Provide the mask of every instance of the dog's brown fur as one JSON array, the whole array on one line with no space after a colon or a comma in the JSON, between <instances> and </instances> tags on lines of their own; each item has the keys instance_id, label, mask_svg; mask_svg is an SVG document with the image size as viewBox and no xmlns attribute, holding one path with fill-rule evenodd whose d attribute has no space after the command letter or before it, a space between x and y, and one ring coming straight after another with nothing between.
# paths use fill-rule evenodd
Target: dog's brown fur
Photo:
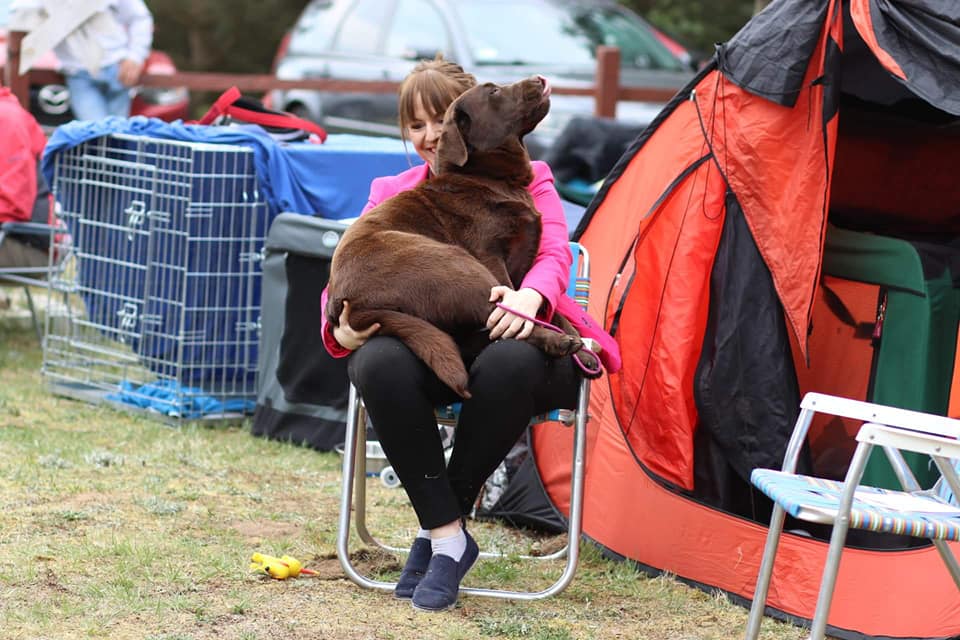
<instances>
[{"instance_id":1,"label":"dog's brown fur","mask_svg":"<svg viewBox=\"0 0 960 640\"><path fill-rule=\"evenodd\" d=\"M456 99L446 112L438 148L438 175L412 189L398 194L368 212L347 229L333 256L326 309L327 320L337 326L345 300L350 304L349 325L360 331L379 321L379 334L397 336L457 393L466 398L468 377L457 343L483 329L494 306L488 299L494 285L518 286L537 255L541 232L540 216L526 187L532 179L532 170L522 139L546 114L550 103L541 78L532 78L505 87L489 84L474 87ZM577 352L583 346L575 330L564 320L565 335L537 327L527 340L555 358Z\"/></svg>"}]
</instances>

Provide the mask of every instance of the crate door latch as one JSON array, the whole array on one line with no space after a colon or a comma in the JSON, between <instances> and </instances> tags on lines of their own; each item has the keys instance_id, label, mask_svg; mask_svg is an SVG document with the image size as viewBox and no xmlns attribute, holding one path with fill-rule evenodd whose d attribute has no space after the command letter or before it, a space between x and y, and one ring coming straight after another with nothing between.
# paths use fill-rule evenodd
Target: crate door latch
<instances>
[{"instance_id":1,"label":"crate door latch","mask_svg":"<svg viewBox=\"0 0 960 640\"><path fill-rule=\"evenodd\" d=\"M121 332L126 333L133 332L136 326L138 314L138 309L136 305L127 301L116 313L119 318L119 328ZM125 336L121 335L119 339L121 342L125 342Z\"/></svg>"},{"instance_id":2,"label":"crate door latch","mask_svg":"<svg viewBox=\"0 0 960 640\"><path fill-rule=\"evenodd\" d=\"M126 226L130 229L127 233L128 240L132 241L134 238L135 228L139 228L143 225L145 218L146 207L144 202L137 200L131 200L130 204L124 211L126 218Z\"/></svg>"}]
</instances>

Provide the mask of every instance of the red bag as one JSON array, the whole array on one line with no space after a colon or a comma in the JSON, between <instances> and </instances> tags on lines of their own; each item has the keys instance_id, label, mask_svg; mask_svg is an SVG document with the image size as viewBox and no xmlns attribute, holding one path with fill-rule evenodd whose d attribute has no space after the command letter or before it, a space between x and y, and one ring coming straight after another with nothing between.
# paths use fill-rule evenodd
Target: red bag
<instances>
[{"instance_id":1,"label":"red bag","mask_svg":"<svg viewBox=\"0 0 960 640\"><path fill-rule=\"evenodd\" d=\"M207 125L225 125L234 122L256 124L260 126L275 139L283 141L301 141L310 139L312 135L317 137L321 144L327 137L326 131L317 124L289 113L268 109L258 100L245 96L234 86L223 93L214 103L205 115L195 123Z\"/></svg>"}]
</instances>

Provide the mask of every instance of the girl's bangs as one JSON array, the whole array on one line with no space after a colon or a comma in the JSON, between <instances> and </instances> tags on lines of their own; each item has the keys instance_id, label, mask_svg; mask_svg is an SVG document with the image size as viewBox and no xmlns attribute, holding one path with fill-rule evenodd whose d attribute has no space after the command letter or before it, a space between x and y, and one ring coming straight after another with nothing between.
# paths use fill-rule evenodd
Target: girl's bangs
<instances>
[{"instance_id":1,"label":"girl's bangs","mask_svg":"<svg viewBox=\"0 0 960 640\"><path fill-rule=\"evenodd\" d=\"M414 113L418 95L430 116L439 116L445 113L447 107L460 93L460 89L455 82L441 73L433 72L425 72L414 75L402 88L399 103L400 111L401 126L405 128L414 118Z\"/></svg>"}]
</instances>

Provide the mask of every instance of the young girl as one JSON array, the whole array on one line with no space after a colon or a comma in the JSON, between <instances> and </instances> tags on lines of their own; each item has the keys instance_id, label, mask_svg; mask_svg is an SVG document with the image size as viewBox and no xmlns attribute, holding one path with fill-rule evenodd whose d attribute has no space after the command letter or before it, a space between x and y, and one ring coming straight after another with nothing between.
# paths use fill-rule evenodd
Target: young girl
<instances>
[{"instance_id":1,"label":"young girl","mask_svg":"<svg viewBox=\"0 0 960 640\"><path fill-rule=\"evenodd\" d=\"M478 547L464 527L464 516L470 513L482 486L526 428L532 416L558 408L575 406L580 375L571 358L553 359L524 341L533 329L533 322L497 307L488 318L490 344L467 365L471 398L463 402L450 459L447 465L433 409L460 400L399 339L376 335L379 324L359 333L349 326L349 307L346 301L337 328L323 323L324 346L335 358L352 354L347 373L361 395L381 445L412 503L421 526L395 589L396 598L411 598L415 608L439 612L456 604L459 584L478 556ZM414 187L433 175L443 114L454 99L477 82L457 64L439 58L419 63L400 85L399 114L401 132L425 163L395 176L374 179L365 212L397 193ZM550 318L558 305L568 310L573 303L565 296L571 262L565 216L549 167L541 162L532 162L534 178L528 188L542 217L543 234L536 260L517 290L498 285L491 290L490 299L529 317ZM606 365L615 364L616 354L606 354Z\"/></svg>"}]
</instances>

